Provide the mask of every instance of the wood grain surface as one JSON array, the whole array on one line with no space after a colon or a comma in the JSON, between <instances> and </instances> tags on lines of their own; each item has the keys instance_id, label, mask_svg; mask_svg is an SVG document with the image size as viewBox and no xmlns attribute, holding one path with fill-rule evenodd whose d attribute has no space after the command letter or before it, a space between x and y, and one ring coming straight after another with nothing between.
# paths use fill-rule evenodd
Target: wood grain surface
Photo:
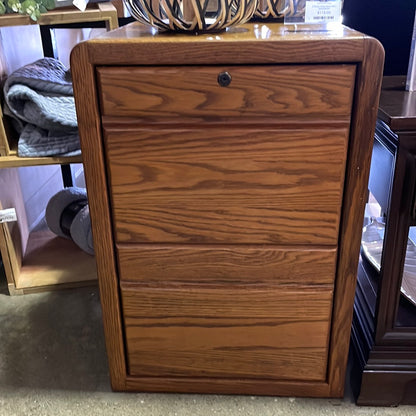
<instances>
[{"instance_id":1,"label":"wood grain surface","mask_svg":"<svg viewBox=\"0 0 416 416\"><path fill-rule=\"evenodd\" d=\"M268 65L258 66L227 66L138 67L98 68L98 77L101 87L101 103L103 115L149 117L159 118L168 117L183 121L184 117L220 119L228 117L277 117L281 120L300 116L312 118L331 117L349 119L351 108L355 71L355 65L320 65L274 66ZM219 74L227 71L231 78L231 83L226 87L220 86L217 79Z\"/></svg>"},{"instance_id":2,"label":"wood grain surface","mask_svg":"<svg viewBox=\"0 0 416 416\"><path fill-rule=\"evenodd\" d=\"M75 47L71 65L95 241L112 386L116 389L182 392L301 395L339 398L343 392L359 245L371 143L382 68L382 48L374 40L343 26L333 31L318 26L293 28L273 23L245 25L217 35L193 36L162 34L135 23ZM191 281L191 271L203 262L212 262L215 255L219 263L214 273L206 263L199 283ZM230 87L216 87L215 70L235 71ZM337 254L334 284L318 286L328 280L332 252ZM252 270L265 282L247 284ZM153 248L155 264L144 254L135 254ZM160 277L159 281L141 277L141 270ZM164 266L172 269L172 278L164 282ZM314 250L322 251L323 263L314 260ZM145 71L157 68L158 83ZM312 272L322 273L322 277L307 277L308 263ZM299 260L304 247L312 250L303 261ZM135 282L121 281L122 304L120 300L120 279L124 275ZM296 284L287 277L292 263ZM276 85L266 77L272 65L271 78L281 81ZM194 246L183 257L176 251ZM188 81L176 70L180 67L187 73ZM221 267L232 280L227 282L221 274ZM215 281L202 280L211 273ZM183 263L183 281L180 276L181 259ZM291 80L291 74L298 80L298 87ZM248 72L248 68L260 68L258 72ZM141 73L143 80L131 76ZM163 75L173 76L170 83Z\"/></svg>"},{"instance_id":3,"label":"wood grain surface","mask_svg":"<svg viewBox=\"0 0 416 416\"><path fill-rule=\"evenodd\" d=\"M328 383L324 381L291 380L285 379L236 378L202 377L167 377L131 376L127 374L125 388L127 391L138 392L154 392L199 393L206 394L206 391L215 394L256 395L302 397L328 397Z\"/></svg>"},{"instance_id":4,"label":"wood grain surface","mask_svg":"<svg viewBox=\"0 0 416 416\"><path fill-rule=\"evenodd\" d=\"M103 173L106 169L102 142L98 139L101 135L101 128L97 94L95 87L95 73L94 68L88 61L88 47L79 45L71 54L71 60L76 63L71 68L72 76L79 81L74 83L74 94L77 111L78 124L81 138L81 144L84 161L84 171L86 179L94 240L94 248L96 259L104 326L106 346L108 356L111 385L114 390L121 390L125 389L126 362L121 315L118 280L114 253L111 217L109 206L106 177Z\"/></svg>"},{"instance_id":5,"label":"wood grain surface","mask_svg":"<svg viewBox=\"0 0 416 416\"><path fill-rule=\"evenodd\" d=\"M368 197L368 180L377 112L381 87L384 58L384 50L379 41L373 38L366 38L364 57L357 71L357 87L355 92L349 153L345 182L345 190L343 204L343 212L340 231L339 257L334 300L334 315L329 363L328 379L331 387L331 396L342 396L343 392L348 355L357 273L365 205Z\"/></svg>"},{"instance_id":6,"label":"wood grain surface","mask_svg":"<svg viewBox=\"0 0 416 416\"><path fill-rule=\"evenodd\" d=\"M27 289L35 287L43 287L79 282L82 286L85 281L91 282L97 279L97 275L95 261L94 257L82 251L73 241L59 237L48 230L43 230L30 233L27 247L20 272L16 279L16 289Z\"/></svg>"},{"instance_id":7,"label":"wood grain surface","mask_svg":"<svg viewBox=\"0 0 416 416\"><path fill-rule=\"evenodd\" d=\"M119 244L117 252L121 281L154 282L172 281L196 283L200 282L211 283L253 283L267 281L282 284L332 284L334 279L337 254L336 249L322 249L306 247L244 246L203 246L191 245L187 246L175 245L171 246L151 244L132 245L128 244Z\"/></svg>"},{"instance_id":8,"label":"wood grain surface","mask_svg":"<svg viewBox=\"0 0 416 416\"><path fill-rule=\"evenodd\" d=\"M304 288L286 289L270 286L258 287L231 285L223 285L217 288L182 286L148 287L122 284L122 297L130 375L146 376L179 376L252 378L325 380L332 297L331 286L312 290Z\"/></svg>"},{"instance_id":9,"label":"wood grain surface","mask_svg":"<svg viewBox=\"0 0 416 416\"><path fill-rule=\"evenodd\" d=\"M245 64L273 63L286 64L313 63L341 63L362 62L364 54L364 35L350 28L338 26L334 31L324 25L305 25L295 27L267 21L267 25L245 24L214 35L210 33L194 35L175 33L161 33L148 26L137 23L130 24L91 40L88 47L90 61L96 65L141 65L145 66L150 65Z\"/></svg>"},{"instance_id":10,"label":"wood grain surface","mask_svg":"<svg viewBox=\"0 0 416 416\"><path fill-rule=\"evenodd\" d=\"M259 128L226 128L210 126L176 129L135 128L129 131L106 131L106 140L116 238L117 242L135 242L256 244L316 244L337 245L348 135L348 129L286 130Z\"/></svg>"}]
</instances>

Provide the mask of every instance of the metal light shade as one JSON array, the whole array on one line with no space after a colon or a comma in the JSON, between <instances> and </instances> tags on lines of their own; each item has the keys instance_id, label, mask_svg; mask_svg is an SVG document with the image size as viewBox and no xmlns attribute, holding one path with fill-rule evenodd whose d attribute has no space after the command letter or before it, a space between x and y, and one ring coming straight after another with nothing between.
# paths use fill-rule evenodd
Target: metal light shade
<instances>
[{"instance_id":1,"label":"metal light shade","mask_svg":"<svg viewBox=\"0 0 416 416\"><path fill-rule=\"evenodd\" d=\"M232 26L244 23L250 19L256 10L257 4L257 0L124 0L124 1L132 16L140 22L165 30L188 32L220 31Z\"/></svg>"}]
</instances>

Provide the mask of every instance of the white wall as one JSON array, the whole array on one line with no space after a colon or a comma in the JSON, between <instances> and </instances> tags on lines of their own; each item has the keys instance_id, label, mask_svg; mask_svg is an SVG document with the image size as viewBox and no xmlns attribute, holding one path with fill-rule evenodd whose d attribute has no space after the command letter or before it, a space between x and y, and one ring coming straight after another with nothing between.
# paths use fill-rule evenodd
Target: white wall
<instances>
[{"instance_id":1,"label":"white wall","mask_svg":"<svg viewBox=\"0 0 416 416\"><path fill-rule=\"evenodd\" d=\"M43 56L39 27L35 25L29 26L20 26L4 27L0 28L1 45L6 66L6 72L9 74L21 66L35 61Z\"/></svg>"},{"instance_id":2,"label":"white wall","mask_svg":"<svg viewBox=\"0 0 416 416\"><path fill-rule=\"evenodd\" d=\"M55 165L51 166L40 166L20 168L18 170L23 198L25 207L29 230L31 230L37 226L43 219L46 206L50 198L63 187L61 172L61 169L59 165Z\"/></svg>"},{"instance_id":3,"label":"white wall","mask_svg":"<svg viewBox=\"0 0 416 416\"><path fill-rule=\"evenodd\" d=\"M83 29L55 29L55 36L57 47L58 58L66 67L70 67L69 57L72 49L76 44L82 41L95 37L101 33L105 32L105 29L94 29L87 28Z\"/></svg>"},{"instance_id":4,"label":"white wall","mask_svg":"<svg viewBox=\"0 0 416 416\"><path fill-rule=\"evenodd\" d=\"M4 27L0 28L0 39L6 63L7 72L9 74L18 68L24 65L35 61L43 57L43 52L39 27L40 26L34 25L28 26L20 26ZM73 46L80 42L97 36L105 31L105 29L94 29L87 28L83 29L54 29L58 57L66 67L69 67L69 57Z\"/></svg>"}]
</instances>

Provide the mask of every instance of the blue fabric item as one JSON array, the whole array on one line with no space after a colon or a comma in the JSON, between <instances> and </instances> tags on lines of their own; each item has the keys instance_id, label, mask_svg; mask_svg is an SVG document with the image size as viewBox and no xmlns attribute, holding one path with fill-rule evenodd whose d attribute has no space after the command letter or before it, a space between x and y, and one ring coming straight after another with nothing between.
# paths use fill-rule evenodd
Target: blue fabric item
<instances>
[{"instance_id":1,"label":"blue fabric item","mask_svg":"<svg viewBox=\"0 0 416 416\"><path fill-rule=\"evenodd\" d=\"M80 154L80 146L78 133L76 111L73 94L72 82L69 70L58 60L53 58L43 58L35 62L18 69L7 78L4 86L5 106L4 113L14 118L17 129L20 135L18 145L18 155L23 157L36 156L71 155Z\"/></svg>"},{"instance_id":2,"label":"blue fabric item","mask_svg":"<svg viewBox=\"0 0 416 416\"><path fill-rule=\"evenodd\" d=\"M26 124L19 137L18 146L18 156L23 157L31 157L36 156L40 157L53 156L74 156L81 154L78 132L74 132L72 135L70 132L54 131L50 131L42 129L31 124Z\"/></svg>"}]
</instances>

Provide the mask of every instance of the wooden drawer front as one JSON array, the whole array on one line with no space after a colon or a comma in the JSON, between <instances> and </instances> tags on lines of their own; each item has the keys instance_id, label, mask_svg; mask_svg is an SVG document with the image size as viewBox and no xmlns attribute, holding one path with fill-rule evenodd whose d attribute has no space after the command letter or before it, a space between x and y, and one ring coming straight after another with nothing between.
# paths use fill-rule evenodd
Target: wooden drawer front
<instances>
[{"instance_id":1,"label":"wooden drawer front","mask_svg":"<svg viewBox=\"0 0 416 416\"><path fill-rule=\"evenodd\" d=\"M316 250L293 248L282 249L262 246L255 247L239 246L218 247L190 246L168 246L144 245L126 245L117 248L118 262L121 281L164 282L173 280L177 282L222 283L226 282L251 283L268 281L283 284L332 284L334 280L337 249Z\"/></svg>"},{"instance_id":2,"label":"wooden drawer front","mask_svg":"<svg viewBox=\"0 0 416 416\"><path fill-rule=\"evenodd\" d=\"M295 66L189 67L104 67L97 69L101 93L102 114L108 116L148 117L158 119L165 117L172 118L182 117L177 120L182 121L184 117L217 119L240 116L262 118L270 116L298 117L302 115L312 118L350 117L355 73L355 65L299 65ZM233 77L228 87L221 87L217 79L220 72L227 72Z\"/></svg>"},{"instance_id":3,"label":"wooden drawer front","mask_svg":"<svg viewBox=\"0 0 416 416\"><path fill-rule=\"evenodd\" d=\"M118 242L208 243L289 244L314 244L337 245L338 232L347 146L348 129L307 130L227 129L217 127L209 129L140 129L107 131L106 138L116 236Z\"/></svg>"},{"instance_id":4,"label":"wooden drawer front","mask_svg":"<svg viewBox=\"0 0 416 416\"><path fill-rule=\"evenodd\" d=\"M246 286L230 286L222 288L191 288L168 286L159 288L122 284L122 296L128 359L130 375L143 376L175 376L261 378L299 380L325 380L326 375L332 294L332 289L287 289L270 286L262 288Z\"/></svg>"}]
</instances>

